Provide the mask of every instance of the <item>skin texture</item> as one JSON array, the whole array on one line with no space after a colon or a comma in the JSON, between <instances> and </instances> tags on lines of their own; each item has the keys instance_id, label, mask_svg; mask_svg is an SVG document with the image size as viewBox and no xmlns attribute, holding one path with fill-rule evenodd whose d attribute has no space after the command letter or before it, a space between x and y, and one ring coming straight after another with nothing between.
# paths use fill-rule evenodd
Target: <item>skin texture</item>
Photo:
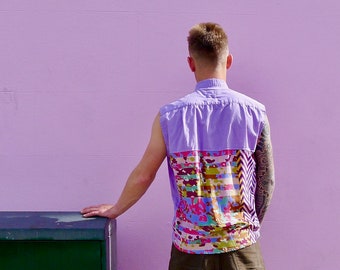
<instances>
[{"instance_id":1,"label":"skin texture","mask_svg":"<svg viewBox=\"0 0 340 270\"><path fill-rule=\"evenodd\" d=\"M127 210L137 202L141 198L153 181L159 168L163 161L166 155L166 147L163 138L159 119L159 115L157 115L153 124L151 137L149 143L141 160L134 170L133 170L128 178L125 186L116 204L104 204L85 207L81 212L84 217L101 216L111 218L116 218Z\"/></svg>"},{"instance_id":2,"label":"skin texture","mask_svg":"<svg viewBox=\"0 0 340 270\"><path fill-rule=\"evenodd\" d=\"M257 169L256 170L257 188L256 186L255 200L256 212L260 223L262 222L271 200L275 185L274 172L274 166L272 148L270 136L270 129L268 120L266 120L261 134L258 140L258 143L254 154L255 156Z\"/></svg>"}]
</instances>

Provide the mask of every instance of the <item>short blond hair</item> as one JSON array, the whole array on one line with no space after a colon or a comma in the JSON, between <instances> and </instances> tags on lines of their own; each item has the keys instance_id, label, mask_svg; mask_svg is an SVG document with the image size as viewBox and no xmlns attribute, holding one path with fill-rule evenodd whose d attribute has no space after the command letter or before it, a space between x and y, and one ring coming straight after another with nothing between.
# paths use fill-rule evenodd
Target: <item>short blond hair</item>
<instances>
[{"instance_id":1,"label":"short blond hair","mask_svg":"<svg viewBox=\"0 0 340 270\"><path fill-rule=\"evenodd\" d=\"M221 60L225 60L225 56L229 55L228 54L228 38L222 27L216 23L209 22L205 23L200 23L194 26L190 29L188 38L187 38L189 52L192 57L199 60L201 59L208 62L215 64Z\"/></svg>"}]
</instances>

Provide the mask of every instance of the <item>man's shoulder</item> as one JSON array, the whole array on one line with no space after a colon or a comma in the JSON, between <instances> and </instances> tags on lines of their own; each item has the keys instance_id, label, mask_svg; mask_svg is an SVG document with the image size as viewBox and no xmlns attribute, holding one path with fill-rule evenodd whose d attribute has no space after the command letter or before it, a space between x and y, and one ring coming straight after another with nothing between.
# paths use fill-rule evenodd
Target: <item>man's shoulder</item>
<instances>
[{"instance_id":1,"label":"man's shoulder","mask_svg":"<svg viewBox=\"0 0 340 270\"><path fill-rule=\"evenodd\" d=\"M165 113L180 109L192 102L196 99L198 98L197 95L197 93L193 92L192 92L176 100L164 105L160 108L160 111L161 115Z\"/></svg>"},{"instance_id":2,"label":"man's shoulder","mask_svg":"<svg viewBox=\"0 0 340 270\"><path fill-rule=\"evenodd\" d=\"M265 112L266 110L265 105L259 101L245 94L235 90L227 88L225 94L216 99L211 100L200 95L196 91L188 94L174 101L164 105L160 109L160 114L163 115L166 113L177 111L187 106L192 105L198 104L202 105L203 104L210 105L214 103L221 105L222 104L226 105L226 103L236 103L244 107L249 107L256 110Z\"/></svg>"},{"instance_id":3,"label":"man's shoulder","mask_svg":"<svg viewBox=\"0 0 340 270\"><path fill-rule=\"evenodd\" d=\"M244 105L247 106L255 108L259 110L265 111L265 105L256 99L249 96L245 94L235 90L229 89L233 97L233 101Z\"/></svg>"}]
</instances>

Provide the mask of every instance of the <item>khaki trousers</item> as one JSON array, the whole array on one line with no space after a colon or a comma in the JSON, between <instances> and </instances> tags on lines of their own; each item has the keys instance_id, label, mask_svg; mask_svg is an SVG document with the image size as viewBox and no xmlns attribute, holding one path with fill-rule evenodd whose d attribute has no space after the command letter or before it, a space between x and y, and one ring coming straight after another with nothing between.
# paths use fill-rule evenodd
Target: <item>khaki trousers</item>
<instances>
[{"instance_id":1,"label":"khaki trousers","mask_svg":"<svg viewBox=\"0 0 340 270\"><path fill-rule=\"evenodd\" d=\"M168 270L264 270L265 268L260 248L257 243L252 245L245 248L239 250L226 253L218 254L189 254L179 251L174 245L172 246L171 255L169 266Z\"/></svg>"}]
</instances>

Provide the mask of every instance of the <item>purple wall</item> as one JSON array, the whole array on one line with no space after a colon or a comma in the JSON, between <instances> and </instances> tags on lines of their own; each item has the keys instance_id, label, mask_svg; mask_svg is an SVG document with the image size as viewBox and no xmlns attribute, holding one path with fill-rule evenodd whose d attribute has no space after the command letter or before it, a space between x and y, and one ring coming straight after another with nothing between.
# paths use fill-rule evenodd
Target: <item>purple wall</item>
<instances>
[{"instance_id":1,"label":"purple wall","mask_svg":"<svg viewBox=\"0 0 340 270\"><path fill-rule=\"evenodd\" d=\"M338 269L340 248L336 245L339 238L340 214L337 200L340 190L339 174L333 168L339 166L340 158L337 140L340 136L339 119L340 108L336 103L340 96L340 49L340 4L336 0L320 1L218 1L214 4L208 1L104 0L54 0L0 0L0 210L79 210L90 203L115 202L128 175L140 158L148 141L152 121L160 106L193 90L195 81L186 64L186 38L188 29L199 21L217 21L229 32L231 50L234 56L234 64L229 74L229 86L258 99L266 104L272 125L272 135L275 151L277 186L272 206L263 226L261 242L267 267L274 270ZM172 205L170 199L165 163L158 174L157 179L143 199L119 220L118 237L119 270L166 269L170 251Z\"/></svg>"}]
</instances>

